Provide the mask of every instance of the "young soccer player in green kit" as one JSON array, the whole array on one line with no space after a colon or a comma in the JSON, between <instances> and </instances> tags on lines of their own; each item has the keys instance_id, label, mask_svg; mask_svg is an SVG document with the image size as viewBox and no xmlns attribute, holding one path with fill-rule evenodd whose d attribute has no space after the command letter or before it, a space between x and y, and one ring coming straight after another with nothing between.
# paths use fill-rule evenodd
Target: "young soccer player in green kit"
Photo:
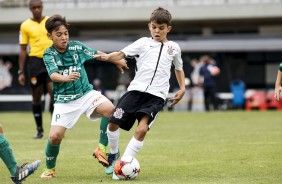
<instances>
[{"instance_id":1,"label":"young soccer player in green kit","mask_svg":"<svg viewBox=\"0 0 282 184\"><path fill-rule=\"evenodd\" d=\"M14 155L11 147L6 137L5 137L3 129L1 123L0 125L0 157L3 161L9 171L10 172L12 181L16 184L21 184L23 180L27 178L30 175L36 170L37 170L40 165L41 161L39 160L35 161L32 163L28 165L26 164L21 165L23 166L18 166L16 159Z\"/></svg>"},{"instance_id":2,"label":"young soccer player in green kit","mask_svg":"<svg viewBox=\"0 0 282 184\"><path fill-rule=\"evenodd\" d=\"M68 23L66 21L61 15L54 15L47 20L45 26L48 32L48 37L53 41L53 45L45 51L43 58L45 64L49 75L53 83L54 110L51 122L51 127L48 141L46 147L46 170L42 173L41 178L50 179L55 176L56 161L59 153L61 142L67 129L72 128L76 123L80 116L84 114L91 120L95 120L97 115L109 118L114 110L114 106L111 101L99 92L94 90L88 79L84 64L85 61L92 59L94 54L103 53L90 48L78 41L69 41ZM123 60L112 61L123 73L123 68L127 68L127 63Z\"/></svg>"}]
</instances>

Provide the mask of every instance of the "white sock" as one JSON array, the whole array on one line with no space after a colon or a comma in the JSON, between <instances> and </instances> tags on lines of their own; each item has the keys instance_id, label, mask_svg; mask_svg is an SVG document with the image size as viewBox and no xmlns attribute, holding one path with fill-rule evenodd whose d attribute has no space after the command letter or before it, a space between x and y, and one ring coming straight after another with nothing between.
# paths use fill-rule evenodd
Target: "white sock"
<instances>
[{"instance_id":1,"label":"white sock","mask_svg":"<svg viewBox=\"0 0 282 184\"><path fill-rule=\"evenodd\" d=\"M113 154L117 153L118 151L118 144L120 133L119 129L118 129L115 131L114 132L110 131L108 130L110 129L107 129L108 141L109 141L110 153Z\"/></svg>"},{"instance_id":2,"label":"white sock","mask_svg":"<svg viewBox=\"0 0 282 184\"><path fill-rule=\"evenodd\" d=\"M130 156L135 157L135 156L143 146L144 141L139 141L133 136L129 143L128 144L123 155L124 156Z\"/></svg>"}]
</instances>

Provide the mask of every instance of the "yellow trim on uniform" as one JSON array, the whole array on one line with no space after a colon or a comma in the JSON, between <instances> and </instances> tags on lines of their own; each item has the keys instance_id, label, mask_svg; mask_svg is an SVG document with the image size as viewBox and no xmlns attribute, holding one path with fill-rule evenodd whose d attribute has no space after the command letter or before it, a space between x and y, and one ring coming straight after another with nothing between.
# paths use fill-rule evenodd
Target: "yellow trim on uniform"
<instances>
[{"instance_id":1,"label":"yellow trim on uniform","mask_svg":"<svg viewBox=\"0 0 282 184\"><path fill-rule=\"evenodd\" d=\"M45 24L46 20L50 17L46 17L39 23L30 19L27 20L22 23L20 29L19 40L19 44L28 44L29 46L30 51L29 52L29 56L33 56L37 57L42 58L45 51L48 48L52 45L52 41L48 39L47 35L47 31L45 28Z\"/></svg>"}]
</instances>

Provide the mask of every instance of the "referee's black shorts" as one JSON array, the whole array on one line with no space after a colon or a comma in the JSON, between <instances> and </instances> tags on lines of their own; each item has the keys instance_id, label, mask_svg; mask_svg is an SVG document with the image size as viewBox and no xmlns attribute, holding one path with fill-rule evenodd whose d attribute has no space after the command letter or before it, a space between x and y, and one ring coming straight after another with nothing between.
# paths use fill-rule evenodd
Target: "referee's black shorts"
<instances>
[{"instance_id":1,"label":"referee's black shorts","mask_svg":"<svg viewBox=\"0 0 282 184\"><path fill-rule=\"evenodd\" d=\"M31 87L35 87L43 84L44 85L45 85L50 82L51 82L51 80L49 76L45 65L43 61L43 58L33 57L33 56L28 58L28 72L30 80L30 83Z\"/></svg>"},{"instance_id":2,"label":"referee's black shorts","mask_svg":"<svg viewBox=\"0 0 282 184\"><path fill-rule=\"evenodd\" d=\"M162 98L153 95L148 93L136 91L129 91L120 98L122 99L119 100L117 105L113 114L110 118L111 123L119 125L121 129L127 130L127 131L131 129L137 119L139 124L141 118L147 115L150 117L148 122L149 128L151 127L153 123L159 112L163 109L165 102Z\"/></svg>"}]
</instances>

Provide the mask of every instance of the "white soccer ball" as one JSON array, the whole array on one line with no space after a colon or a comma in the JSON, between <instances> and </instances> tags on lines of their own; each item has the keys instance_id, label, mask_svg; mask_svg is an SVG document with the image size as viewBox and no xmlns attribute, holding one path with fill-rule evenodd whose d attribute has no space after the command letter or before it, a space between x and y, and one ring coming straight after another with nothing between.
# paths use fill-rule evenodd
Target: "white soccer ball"
<instances>
[{"instance_id":1,"label":"white soccer ball","mask_svg":"<svg viewBox=\"0 0 282 184\"><path fill-rule=\"evenodd\" d=\"M116 162L114 167L114 171L116 175L119 179L130 180L131 180L137 177L140 172L140 165L137 159L131 156L121 156Z\"/></svg>"}]
</instances>

